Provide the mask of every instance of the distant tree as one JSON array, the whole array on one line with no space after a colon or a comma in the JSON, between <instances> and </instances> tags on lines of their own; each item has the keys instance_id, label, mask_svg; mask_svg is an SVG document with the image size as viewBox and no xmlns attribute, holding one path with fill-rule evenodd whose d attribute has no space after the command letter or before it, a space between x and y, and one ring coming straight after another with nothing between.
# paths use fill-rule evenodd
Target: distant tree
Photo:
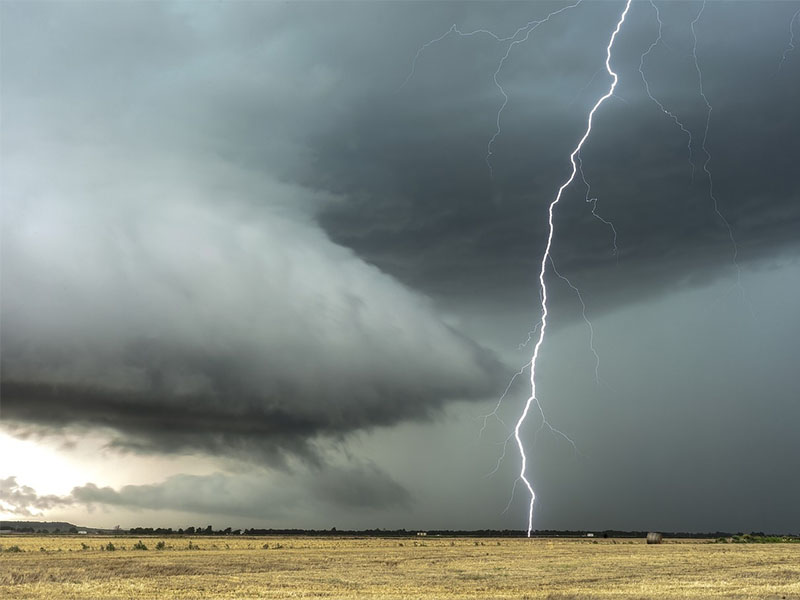
<instances>
[{"instance_id":1,"label":"distant tree","mask_svg":"<svg viewBox=\"0 0 800 600\"><path fill-rule=\"evenodd\" d=\"M195 529L193 526L189 526L191 527L186 528L185 533L188 535L192 535L195 533Z\"/></svg>"},{"instance_id":2,"label":"distant tree","mask_svg":"<svg viewBox=\"0 0 800 600\"><path fill-rule=\"evenodd\" d=\"M208 525L206 528L204 533L207 535L211 535L213 534L213 530L212 525Z\"/></svg>"},{"instance_id":3,"label":"distant tree","mask_svg":"<svg viewBox=\"0 0 800 600\"><path fill-rule=\"evenodd\" d=\"M70 528L69 531L70 534L76 534L78 533L78 529L74 526Z\"/></svg>"},{"instance_id":4,"label":"distant tree","mask_svg":"<svg viewBox=\"0 0 800 600\"><path fill-rule=\"evenodd\" d=\"M154 529L149 527L134 527L129 530L129 533L134 534L138 534L151 535L154 533Z\"/></svg>"}]
</instances>

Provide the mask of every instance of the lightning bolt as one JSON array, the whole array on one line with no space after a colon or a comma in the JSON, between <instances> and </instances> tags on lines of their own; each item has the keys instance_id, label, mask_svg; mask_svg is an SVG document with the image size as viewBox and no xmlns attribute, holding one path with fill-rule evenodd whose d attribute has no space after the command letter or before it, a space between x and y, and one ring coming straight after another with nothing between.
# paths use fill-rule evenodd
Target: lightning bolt
<instances>
[{"instance_id":1,"label":"lightning bolt","mask_svg":"<svg viewBox=\"0 0 800 600\"><path fill-rule=\"evenodd\" d=\"M528 332L528 336L526 340L518 345L518 350L522 350L528 346L531 342L537 330L540 325L541 324L537 322L532 329Z\"/></svg>"},{"instance_id":2,"label":"lightning bolt","mask_svg":"<svg viewBox=\"0 0 800 600\"><path fill-rule=\"evenodd\" d=\"M548 212L548 236L539 271L539 280L541 296L541 325L530 363L530 380L531 392L514 429L514 435L521 458L521 465L519 479L523 481L528 491L530 500L529 504L527 536L530 537L533 526L533 512L536 496L533 488L526 476L527 464L527 455L520 435L520 431L533 404L535 404L544 419L544 413L536 393L536 365L541 349L547 325L547 289L545 281L545 275L554 236L554 209L561 199L564 191L574 180L578 169L576 159L584 144L591 134L594 115L600 106L614 93L619 78L610 65L612 47L629 11L632 0L626 0L625 6L607 45L605 67L612 79L611 85L606 93L598 99L589 113L585 132L570 155L572 169L569 177L560 187L555 197L549 205Z\"/></svg>"},{"instance_id":3,"label":"lightning bolt","mask_svg":"<svg viewBox=\"0 0 800 600\"><path fill-rule=\"evenodd\" d=\"M596 212L598 197L591 198L591 187L586 178L582 168L582 160L579 154L576 158L578 162L578 171L586 188L585 202L592 204L592 215L600 221L610 227L613 234L613 255L618 256L617 240L618 236L617 231L613 223L605 219ZM562 279L565 279L578 295L580 298L580 292L570 283L563 276ZM580 299L584 312L584 320L585 318L585 306L581 297ZM562 276L556 272L559 277Z\"/></svg>"},{"instance_id":4,"label":"lightning bolt","mask_svg":"<svg viewBox=\"0 0 800 600\"><path fill-rule=\"evenodd\" d=\"M462 31L455 23L441 35L426 42L418 48L412 60L409 72L397 91L402 90L414 76L419 59L426 50L453 34L463 37L486 35L498 42L508 44L492 75L492 80L503 99L495 118L495 131L488 141L485 160L491 178L493 171L491 160L494 145L501 132L501 118L509 100L508 95L498 78L514 47L527 41L535 30L559 14L579 6L584 0L577 0L572 3L549 13L544 18L531 20L508 36L502 37L488 29L481 28L470 31ZM483 422L479 432L479 439L485 430L490 418L494 418L506 428L505 423L498 413L503 402L509 393L516 379L521 376L528 367L534 367L535 361L525 363L513 376L491 412L483 416ZM586 308L579 291L562 275L558 274L577 294L583 310L582 314L590 330L590 348L596 359L595 375L599 382L599 358L593 345L594 332L585 312ZM570 437L550 424L537 400L537 406L541 416L541 424L536 434L546 427L552 432L568 441L579 454L576 444ZM506 455L507 447L512 438L518 435L518 428L506 438L502 445L502 452L494 468L487 477L496 472ZM539 342L546 320L541 320L528 334L527 340L520 346L520 350L530 344L538 329L540 333ZM614 234L614 251L616 255L616 231L611 223L596 214L596 200L592 212L594 216L610 226ZM516 479L509 504L513 499L513 493L519 480ZM587 88L601 70L598 70L587 85ZM525 480L526 486L532 492L529 482Z\"/></svg>"},{"instance_id":5,"label":"lightning bolt","mask_svg":"<svg viewBox=\"0 0 800 600\"><path fill-rule=\"evenodd\" d=\"M579 290L557 270L551 255L555 231L554 212L564 193L579 173L586 188L585 202L592 204L592 215L612 229L614 254L618 254L616 229L613 224L597 213L597 197L591 197L591 188L582 168L581 151L591 134L595 115L602 104L614 95L618 82L618 76L611 66L612 49L632 4L632 0L626 1L606 47L604 68L612 79L607 92L597 99L588 114L584 132L569 156L572 169L568 177L560 186L548 207L548 221L547 238L538 273L540 304L540 319L519 349L525 348L535 340L532 356L512 377L492 412L484 416L480 434L484 433L488 420L493 417L505 427L505 423L497 413L516 380L529 370L530 393L512 431L502 444L503 450L496 466L487 476L495 473L506 455L508 444L514 439L521 458L519 476L515 479L506 513L513 501L519 482L523 482L529 496L527 536L531 536L536 495L527 473L528 459L522 439L521 430L532 409L540 415L539 426L534 433L533 440L534 447L539 433L546 428L568 441L580 455L572 439L549 423L537 394L536 368L546 334L548 314L548 292L545 279L548 262L554 273L576 293L582 309L582 316L589 330L589 346L595 358L595 377L598 384L600 359L594 347L594 329L586 314L586 306ZM410 71L400 87L401 90L414 75L418 60L426 49L453 34L463 37L487 35L499 43L508 43L492 75L492 80L503 99L496 116L494 133L488 140L486 150L486 162L491 177L493 148L501 132L502 116L510 98L500 82L499 77L514 47L527 41L535 30L555 16L580 5L584 0L577 1L552 12L542 19L529 21L511 35L502 37L487 29L479 29L463 32L455 24L442 34L419 47L412 61ZM739 249L730 223L721 212L714 188L714 180L710 166L712 158L707 145L713 108L705 93L702 70L698 59L696 26L704 13L707 0L702 0L702 5L690 25L692 40L692 55L698 83L699 95L706 107L706 116L700 148L704 156L702 170L708 180L708 192L715 213L727 231L732 247L732 256L737 275L737 284L747 301L741 281L741 270L738 260ZM653 93L645 73L645 63L653 51L660 45L668 47L663 38L663 24L659 9L654 0L649 0L658 24L658 35L640 56L639 71L647 96L681 131L687 138L687 153L693 181L696 173L695 153L696 143L691 132L675 113L671 112ZM790 38L789 45L783 54L779 68L795 48L794 24L800 14L799 8L793 15L789 24ZM587 88L602 69L593 74Z\"/></svg>"},{"instance_id":6,"label":"lightning bolt","mask_svg":"<svg viewBox=\"0 0 800 600\"><path fill-rule=\"evenodd\" d=\"M780 71L787 58L788 55L795 50L795 46L794 42L795 40L794 25L795 21L799 21L798 16L800 16L800 8L795 12L790 19L789 28L790 39L788 45L781 58L778 69Z\"/></svg>"},{"instance_id":7,"label":"lightning bolt","mask_svg":"<svg viewBox=\"0 0 800 600\"><path fill-rule=\"evenodd\" d=\"M702 168L707 177L709 188L709 196L712 201L713 210L727 231L732 247L732 261L736 270L737 280L734 287L738 287L743 298L748 305L752 314L753 310L741 281L741 270L738 260L738 245L735 239L732 226L720 210L718 201L714 192L714 185L712 173L710 167L711 155L707 147L707 142L713 108L704 92L703 77L697 53L697 37L695 28L706 8L706 0L703 0L700 9L690 25L693 42L692 49L692 56L698 80L699 94L706 107L706 117L701 146L702 151L705 157ZM687 137L687 151L693 181L696 170L696 165L693 159L693 137L691 131L687 129L677 116L666 108L660 100L653 96L649 83L644 72L644 63L646 58L658 45L662 43L663 25L658 7L653 0L649 0L654 11L658 25L658 35L645 52L640 57L639 71L648 97L653 101L664 114L674 122ZM793 23L800 10L799 8L790 21L790 46L784 54L784 58L793 48Z\"/></svg>"},{"instance_id":8,"label":"lightning bolt","mask_svg":"<svg viewBox=\"0 0 800 600\"><path fill-rule=\"evenodd\" d=\"M644 63L646 58L662 41L663 23L661 19L659 9L653 0L649 1L654 10L656 18L658 22L658 35L656 39L640 57L639 71L648 96L658 107L664 114L674 122L687 137L687 148L692 180L694 180L696 166L693 161L692 140L692 134L678 118L675 114L668 110L651 92L650 86L644 72ZM695 48L696 46L696 37L695 39Z\"/></svg>"},{"instance_id":9,"label":"lightning bolt","mask_svg":"<svg viewBox=\"0 0 800 600\"><path fill-rule=\"evenodd\" d=\"M478 437L481 438L490 418L494 418L505 427L505 422L500 417L498 413L503 401L506 397L511 389L516 379L522 375L529 366L529 362L527 362L519 368L519 370L514 373L501 396L499 398L493 411L483 416L483 423L480 429ZM498 462L497 466L490 474L494 473L499 467L500 462L502 462L502 457ZM503 456L505 456L505 445L504 447Z\"/></svg>"},{"instance_id":10,"label":"lightning bolt","mask_svg":"<svg viewBox=\"0 0 800 600\"><path fill-rule=\"evenodd\" d=\"M594 328L586 313L586 305L581 294L579 289L566 277L557 270L552 257L550 257L550 261L553 272L569 286L576 295L581 306L582 317L589 331L589 347L595 359L595 381L599 386L600 380L599 372L600 366L600 358L594 346Z\"/></svg>"},{"instance_id":11,"label":"lightning bolt","mask_svg":"<svg viewBox=\"0 0 800 600\"><path fill-rule=\"evenodd\" d=\"M525 39L530 35L531 31L547 21L554 16L564 11L576 7L584 1L582 0L577 0L574 4L563 7L548 14L544 19L538 20L532 20L521 26L510 36L501 37L490 30L484 28L480 28L466 32L460 30L457 24L453 24L446 32L436 38L430 40L419 47L413 59L409 73L397 90L402 90L413 77L415 73L417 63L420 57L425 50L435 44L443 40L451 34L455 34L461 37L471 37L479 35L486 35L501 43L512 41L512 43L503 60L507 58L510 51L510 47L525 40L514 41L522 33L527 31Z\"/></svg>"},{"instance_id":12,"label":"lightning bolt","mask_svg":"<svg viewBox=\"0 0 800 600\"><path fill-rule=\"evenodd\" d=\"M752 314L753 310L742 284L742 275L741 268L738 262L738 255L739 249L731 225L719 209L719 204L714 192L714 182L710 166L712 158L707 148L707 141L713 108L704 92L703 77L697 54L697 37L695 27L703 14L706 7L706 0L703 0L702 5L696 16L692 21L690 27L693 40L692 54L698 79L699 93L706 107L706 117L704 131L701 144L701 148L705 156L702 168L708 178L709 196L712 201L714 211L726 229L732 248L732 261L735 267L737 278L736 286L739 290L742 297L748 305Z\"/></svg>"},{"instance_id":13,"label":"lightning bolt","mask_svg":"<svg viewBox=\"0 0 800 600\"><path fill-rule=\"evenodd\" d=\"M482 436L490 418L494 418L507 429L505 421L499 416L498 412L503 401L508 394L516 378L522 375L530 366L530 362L526 362L512 377L504 392L498 400L493 411L483 416L483 423L478 438ZM577 454L583 456L576 444L567 434L553 426L546 417L540 405L541 423L534 436L534 444L539 432L546 427L554 434L566 440L573 448ZM567 278L557 273L577 294L584 309L583 316L590 332L590 348L596 360L596 380L599 384L599 357L593 345L594 330L585 313L585 306L578 289L571 284ZM514 436L513 430L501 444L502 450L493 469L486 474L486 478L490 477L498 471L507 453L507 446ZM512 491L512 498L517 484L520 478L516 479ZM502 513L508 511L508 505Z\"/></svg>"}]
</instances>

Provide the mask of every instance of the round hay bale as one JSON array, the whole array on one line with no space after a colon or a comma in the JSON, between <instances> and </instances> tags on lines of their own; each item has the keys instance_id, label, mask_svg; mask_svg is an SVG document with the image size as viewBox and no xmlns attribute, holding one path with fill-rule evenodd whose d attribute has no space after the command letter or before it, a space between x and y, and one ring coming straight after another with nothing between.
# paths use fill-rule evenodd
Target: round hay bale
<instances>
[{"instance_id":1,"label":"round hay bale","mask_svg":"<svg viewBox=\"0 0 800 600\"><path fill-rule=\"evenodd\" d=\"M646 538L647 544L659 544L662 542L663 536L661 533L653 532L649 532Z\"/></svg>"}]
</instances>

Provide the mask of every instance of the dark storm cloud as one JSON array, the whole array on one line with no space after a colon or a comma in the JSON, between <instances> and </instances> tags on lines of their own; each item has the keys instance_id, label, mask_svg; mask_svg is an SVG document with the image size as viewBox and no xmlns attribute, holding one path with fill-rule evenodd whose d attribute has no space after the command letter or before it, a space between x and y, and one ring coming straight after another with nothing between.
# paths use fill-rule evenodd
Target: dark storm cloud
<instances>
[{"instance_id":1,"label":"dark storm cloud","mask_svg":"<svg viewBox=\"0 0 800 600\"><path fill-rule=\"evenodd\" d=\"M6 381L1 384L4 419L17 423L30 423L57 429L70 425L105 427L123 432L126 437L116 440L115 445L125 448L165 452L198 449L215 452L250 451L262 450L273 453L283 449L309 456L310 452L305 445L308 438L321 433L345 432L359 427L363 422L333 425L318 416L305 418L283 409L260 407L255 401L252 408L236 412L219 406L223 401L210 397L182 397L180 405L165 396L121 392L111 389L78 387L26 382Z\"/></svg>"},{"instance_id":2,"label":"dark storm cloud","mask_svg":"<svg viewBox=\"0 0 800 600\"><path fill-rule=\"evenodd\" d=\"M449 399L482 397L494 387L499 367L492 355L441 321L429 303L332 242L300 216L253 208L229 198L212 203L198 187L159 182L159 192L165 194L156 206L123 198L147 193L125 176L125 190L102 175L99 184L115 198L115 207L98 209L92 201L74 198L67 210L49 198L59 190L44 189L21 177L8 176L12 190L38 188L24 206L14 206L3 222L3 419L56 428L69 425L112 428L126 436L116 443L140 450L264 450L275 456L284 450L310 455L308 440L321 435L337 436L361 429L431 416ZM281 200L302 195L302 191L276 186L260 190Z\"/></svg>"},{"instance_id":3,"label":"dark storm cloud","mask_svg":"<svg viewBox=\"0 0 800 600\"><path fill-rule=\"evenodd\" d=\"M546 206L569 171L568 155L581 133L590 104L608 88L608 77L602 69L607 33L619 11L615 3L582 4L535 31L528 42L514 47L499 77L510 97L492 154L493 179L483 161L502 97L490 80L503 45L482 38L450 36L425 49L407 86L396 94L377 92L313 142L316 158L305 174L309 182L346 195L350 201L323 209L322 222L331 236L410 284L441 296L481 294L490 297L514 287L530 290L546 227ZM583 152L584 170L600 215L613 222L618 233L619 257L612 256L612 231L591 214L584 185L577 179L556 211L557 235L554 256L560 269L591 290L593 306L625 303L685 282L701 283L732 271L732 249L726 228L713 210L701 146L706 117L692 56L691 23L701 5L669 2L660 7L664 23L663 42L647 56L644 66L652 92L693 131L692 159L697 167L692 181L685 135L646 95L638 69L641 55L657 37L656 15L649 3L635 3L611 57L621 80L616 95L598 111L593 134ZM800 99L800 60L787 61L778 72L793 6L785 3L710 3L697 26L697 53L704 76L704 91L714 107L708 141L719 208L732 227L743 263L781 252L796 244L800 215L800 192L795 171L800 131L795 109ZM513 5L509 12L532 11L530 5Z\"/></svg>"},{"instance_id":4,"label":"dark storm cloud","mask_svg":"<svg viewBox=\"0 0 800 600\"><path fill-rule=\"evenodd\" d=\"M585 2L536 29L527 42L514 46L499 78L510 95L492 157L494 179L483 161L502 97L490 78L506 47L486 36L448 37L426 49L417 60L414 75L399 92L417 49L456 23L464 32L484 26L505 35L565 3L449 3L259 4L243 7L166 5L45 9L50 44L63 49L63 55L44 54L23 27L10 29L8 44L27 51L25 61L11 61L5 70L26 94L24 107L7 98L6 111L22 118L37 105L37 117L83 119L129 139L179 148L207 148L231 163L339 195L339 200L316 206L316 214L329 236L387 272L438 297L479 296L486 302L508 293L528 300L545 230L545 206L568 171L567 155L582 131L589 106L608 86L602 62L609 31L618 16L618 3ZM593 290L595 308L627 302L688 280L697 283L730 271L732 252L725 228L713 211L699 145L706 117L691 56L691 22L701 5L692 3L660 4L665 39L644 62L653 92L693 130L696 177L691 181L684 135L645 95L638 69L640 56L656 38L657 23L650 3L635 3L616 45L612 62L621 76L617 98L603 106L582 158L599 214L616 223L620 256L613 257L611 230L592 216L580 183L574 184L557 210L558 238L554 252L559 268ZM800 202L793 168L799 131L793 108L800 100L796 59L791 53L779 72L778 63L787 45L792 3L710 3L696 28L705 89L714 108L708 140L720 208L732 225L743 261L763 258L795 242ZM49 109L41 91L56 84L70 108ZM14 6L30 28L39 13Z\"/></svg>"}]
</instances>

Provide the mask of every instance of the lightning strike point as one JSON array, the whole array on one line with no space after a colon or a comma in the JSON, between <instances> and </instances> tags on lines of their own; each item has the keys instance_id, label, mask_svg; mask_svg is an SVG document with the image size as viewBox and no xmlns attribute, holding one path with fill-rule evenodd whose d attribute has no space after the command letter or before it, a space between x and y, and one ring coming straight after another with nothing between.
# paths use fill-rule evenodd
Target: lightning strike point
<instances>
[{"instance_id":1,"label":"lightning strike point","mask_svg":"<svg viewBox=\"0 0 800 600\"><path fill-rule=\"evenodd\" d=\"M610 64L612 47L629 11L632 0L626 0L624 9L607 45L605 67L612 79L608 92L599 98L589 113L585 132L570 155L572 170L570 176L560 187L548 210L548 236L539 271L539 279L541 295L541 325L530 363L531 367L530 381L531 393L515 426L514 435L521 457L520 479L524 482L530 497L528 516L527 536L530 537L533 527L533 512L536 496L533 488L526 476L527 460L524 445L520 436L520 430L525 421L531 407L535 402L544 419L544 414L536 394L536 364L544 338L547 322L547 290L545 282L545 273L552 245L554 232L554 209L561 199L564 191L573 181L578 171L576 157L591 133L594 115L603 102L613 95L618 81L618 76L612 69Z\"/></svg>"}]
</instances>

